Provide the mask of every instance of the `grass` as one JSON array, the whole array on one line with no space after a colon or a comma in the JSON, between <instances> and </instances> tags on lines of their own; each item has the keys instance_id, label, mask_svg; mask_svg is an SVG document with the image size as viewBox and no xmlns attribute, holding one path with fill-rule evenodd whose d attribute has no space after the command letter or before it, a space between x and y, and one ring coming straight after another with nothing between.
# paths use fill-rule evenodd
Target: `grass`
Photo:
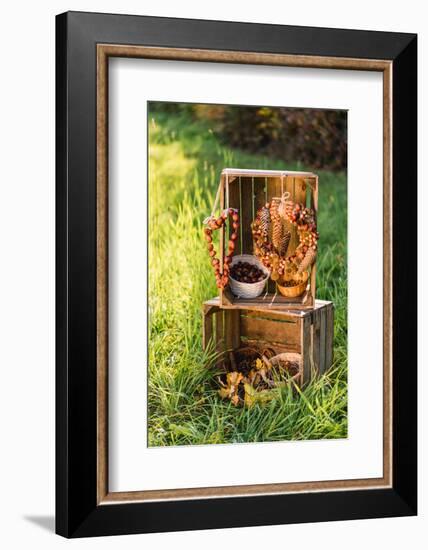
<instances>
[{"instance_id":1,"label":"grass","mask_svg":"<svg viewBox=\"0 0 428 550\"><path fill-rule=\"evenodd\" d=\"M285 168L284 163L264 157L252 155L223 146L205 122L194 122L188 115L151 112L149 118L149 333L148 440L150 446L155 446L343 438L347 436L347 361L346 178L344 174L320 173L320 190L318 223L320 235L317 281L317 297L334 301L335 308L334 364L327 374L311 382L297 396L289 389L281 390L276 399L262 407L236 408L229 402L221 401L212 383L213 373L208 367L213 359L213 352L201 350L201 302L218 295L202 235L202 221L211 212L221 169L228 166L251 168ZM286 169L311 169L296 163L291 166L288 162Z\"/></svg>"}]
</instances>

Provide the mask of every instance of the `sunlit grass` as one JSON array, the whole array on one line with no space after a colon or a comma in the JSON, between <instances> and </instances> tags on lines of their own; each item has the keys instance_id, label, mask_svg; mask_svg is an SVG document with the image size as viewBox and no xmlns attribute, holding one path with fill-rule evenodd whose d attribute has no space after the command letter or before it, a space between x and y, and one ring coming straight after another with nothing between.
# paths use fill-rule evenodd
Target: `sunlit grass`
<instances>
[{"instance_id":1,"label":"sunlit grass","mask_svg":"<svg viewBox=\"0 0 428 550\"><path fill-rule=\"evenodd\" d=\"M320 173L319 228L321 234L317 278L317 297L334 301L335 308L334 364L329 372L309 384L300 392L289 388L278 391L276 399L262 407L257 405L250 409L236 408L231 404L220 400L212 383L213 372L209 367L214 355L212 350L203 351L201 337L201 308L203 301L216 296L217 290L202 237L202 221L211 211L221 170L225 167L305 169L297 163L290 165L223 147L206 124L193 122L185 115L150 113L149 125L149 315L150 319L148 407L149 411L149 445L155 446L333 438L347 437L347 323L346 222L346 177L342 174Z\"/></svg>"}]
</instances>

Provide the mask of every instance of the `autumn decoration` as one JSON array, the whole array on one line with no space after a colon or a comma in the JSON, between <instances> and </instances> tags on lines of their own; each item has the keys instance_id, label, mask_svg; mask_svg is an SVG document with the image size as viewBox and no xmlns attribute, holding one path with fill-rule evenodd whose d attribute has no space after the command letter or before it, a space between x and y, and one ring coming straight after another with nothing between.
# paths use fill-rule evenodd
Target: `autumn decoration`
<instances>
[{"instance_id":1,"label":"autumn decoration","mask_svg":"<svg viewBox=\"0 0 428 550\"><path fill-rule=\"evenodd\" d=\"M223 399L231 401L233 405L251 407L257 403L263 404L273 399L276 393L270 390L282 388L300 378L301 366L300 354L284 353L276 356L274 351L269 349L259 351L252 348L242 348L235 351L229 352L230 369L218 377L219 389L219 396Z\"/></svg>"},{"instance_id":2,"label":"autumn decoration","mask_svg":"<svg viewBox=\"0 0 428 550\"><path fill-rule=\"evenodd\" d=\"M259 209L255 218L252 223L252 231L254 246L254 254L259 258L263 265L271 271L271 279L276 282L280 292L289 297L298 296L304 292L308 278L308 270L315 261L317 254L317 245L319 237L314 210L300 203L289 200L290 195L287 191L282 197L274 198ZM299 242L292 254L287 254L291 238L291 226L297 227Z\"/></svg>"},{"instance_id":3,"label":"autumn decoration","mask_svg":"<svg viewBox=\"0 0 428 550\"><path fill-rule=\"evenodd\" d=\"M211 262L215 275L217 287L223 289L228 285L230 266L232 262L232 258L235 248L235 242L238 236L239 222L239 214L237 209L231 208L224 210L219 218L217 218L213 215L204 220L204 224L208 226L204 230L205 239L207 243L208 251L211 258ZM224 259L223 266L220 265L220 260L216 257L216 253L213 242L213 231L217 230L224 226L228 217L230 216L232 220L232 226L233 230L228 243L228 252Z\"/></svg>"}]
</instances>

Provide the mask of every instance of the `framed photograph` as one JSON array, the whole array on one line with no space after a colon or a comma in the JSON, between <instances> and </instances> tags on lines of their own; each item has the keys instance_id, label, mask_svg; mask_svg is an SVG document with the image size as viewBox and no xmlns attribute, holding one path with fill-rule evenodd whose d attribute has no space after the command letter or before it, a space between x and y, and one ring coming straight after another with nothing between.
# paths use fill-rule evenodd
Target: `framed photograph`
<instances>
[{"instance_id":1,"label":"framed photograph","mask_svg":"<svg viewBox=\"0 0 428 550\"><path fill-rule=\"evenodd\" d=\"M74 537L401 516L417 514L416 245L417 155L417 36L410 34L70 12L56 16L57 337L56 404L56 530L61 536Z\"/></svg>"}]
</instances>

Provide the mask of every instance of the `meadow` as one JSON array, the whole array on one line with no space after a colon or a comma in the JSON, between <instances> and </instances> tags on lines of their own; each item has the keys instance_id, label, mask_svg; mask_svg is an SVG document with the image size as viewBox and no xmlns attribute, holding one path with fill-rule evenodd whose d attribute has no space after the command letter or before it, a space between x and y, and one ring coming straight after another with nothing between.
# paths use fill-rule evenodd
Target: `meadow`
<instances>
[{"instance_id":1,"label":"meadow","mask_svg":"<svg viewBox=\"0 0 428 550\"><path fill-rule=\"evenodd\" d=\"M281 390L275 399L263 406L257 405L251 408L237 407L219 398L210 366L214 356L212 350L202 351L201 306L204 301L218 294L203 237L203 220L211 211L223 167L266 169L311 170L311 167L250 154L222 145L205 121L195 121L186 113L176 114L154 111L149 113L149 377L148 388L148 446L189 445L339 438L347 437L347 191L345 174L317 171L320 177L318 226L320 234L317 279L317 298L333 301L335 306L334 359L332 369L297 393L290 388Z\"/></svg>"}]
</instances>

